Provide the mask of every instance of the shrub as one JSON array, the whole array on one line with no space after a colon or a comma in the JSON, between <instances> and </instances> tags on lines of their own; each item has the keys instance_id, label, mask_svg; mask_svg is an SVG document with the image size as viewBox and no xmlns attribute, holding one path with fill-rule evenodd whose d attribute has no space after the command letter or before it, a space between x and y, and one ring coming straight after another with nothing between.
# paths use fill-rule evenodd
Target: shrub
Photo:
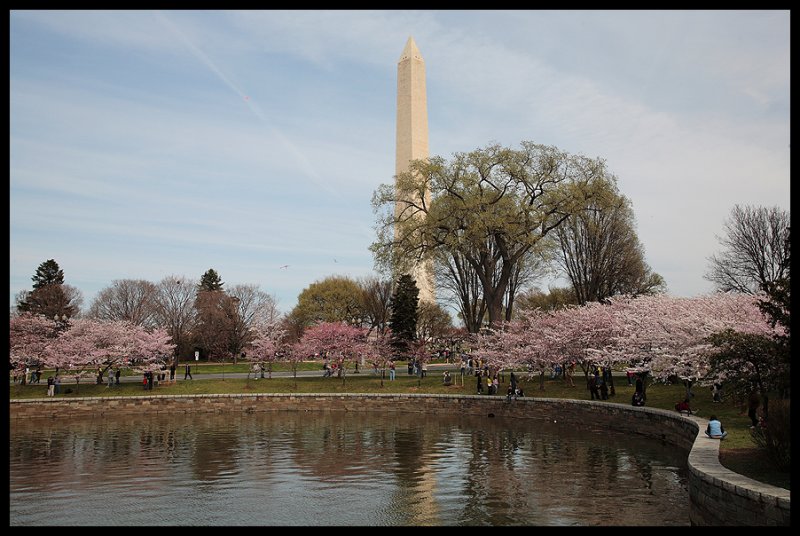
<instances>
[{"instance_id":1,"label":"shrub","mask_svg":"<svg viewBox=\"0 0 800 536\"><path fill-rule=\"evenodd\" d=\"M769 411L769 419L751 431L751 436L758 447L765 450L766 456L777 469L788 472L791 462L791 449L790 442L791 434L790 411L790 400L771 400Z\"/></svg>"}]
</instances>

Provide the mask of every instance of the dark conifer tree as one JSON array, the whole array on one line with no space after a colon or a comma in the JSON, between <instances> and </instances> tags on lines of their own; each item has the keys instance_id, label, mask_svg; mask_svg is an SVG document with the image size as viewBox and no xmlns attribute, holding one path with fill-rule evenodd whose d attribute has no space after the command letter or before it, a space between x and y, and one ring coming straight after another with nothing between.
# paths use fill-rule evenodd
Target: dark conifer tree
<instances>
[{"instance_id":1,"label":"dark conifer tree","mask_svg":"<svg viewBox=\"0 0 800 536\"><path fill-rule=\"evenodd\" d=\"M39 265L34 276L32 278L34 290L53 284L64 284L64 275L63 271L55 260L49 259Z\"/></svg>"},{"instance_id":2,"label":"dark conifer tree","mask_svg":"<svg viewBox=\"0 0 800 536\"><path fill-rule=\"evenodd\" d=\"M198 291L217 291L222 290L224 284L220 277L214 269L209 269L202 276L198 286Z\"/></svg>"},{"instance_id":3,"label":"dark conifer tree","mask_svg":"<svg viewBox=\"0 0 800 536\"><path fill-rule=\"evenodd\" d=\"M404 274L399 278L391 300L391 314L389 324L392 334L392 346L399 352L405 352L409 345L416 337L417 324L418 298L419 290L414 279L409 274Z\"/></svg>"}]
</instances>

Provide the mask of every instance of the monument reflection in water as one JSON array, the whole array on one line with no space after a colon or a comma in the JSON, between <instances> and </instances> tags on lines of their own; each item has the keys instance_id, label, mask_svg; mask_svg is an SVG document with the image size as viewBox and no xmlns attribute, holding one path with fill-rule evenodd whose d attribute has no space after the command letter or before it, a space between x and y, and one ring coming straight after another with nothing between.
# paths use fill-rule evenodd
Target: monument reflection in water
<instances>
[{"instance_id":1,"label":"monument reflection in water","mask_svg":"<svg viewBox=\"0 0 800 536\"><path fill-rule=\"evenodd\" d=\"M602 429L583 428L530 420L413 414L283 412L254 414L121 416L104 418L13 421L10 428L10 525L618 525L688 525L688 488L685 458L675 447Z\"/></svg>"}]
</instances>

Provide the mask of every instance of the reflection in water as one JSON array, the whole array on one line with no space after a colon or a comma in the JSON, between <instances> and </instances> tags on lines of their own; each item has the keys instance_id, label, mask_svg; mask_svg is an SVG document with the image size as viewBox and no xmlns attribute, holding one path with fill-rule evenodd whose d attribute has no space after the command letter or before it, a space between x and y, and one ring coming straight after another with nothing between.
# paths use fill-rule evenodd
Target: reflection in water
<instances>
[{"instance_id":1,"label":"reflection in water","mask_svg":"<svg viewBox=\"0 0 800 536\"><path fill-rule=\"evenodd\" d=\"M688 525L688 490L685 461L673 448L640 438L537 421L401 414L287 412L258 414L122 416L112 420L75 419L12 421L10 432L10 523L17 525Z\"/></svg>"}]
</instances>

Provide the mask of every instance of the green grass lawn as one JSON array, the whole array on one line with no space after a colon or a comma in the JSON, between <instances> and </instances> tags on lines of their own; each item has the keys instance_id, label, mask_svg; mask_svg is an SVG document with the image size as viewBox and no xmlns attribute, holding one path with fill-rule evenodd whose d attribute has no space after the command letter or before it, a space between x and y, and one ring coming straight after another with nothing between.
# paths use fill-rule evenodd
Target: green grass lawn
<instances>
[{"instance_id":1,"label":"green grass lawn","mask_svg":"<svg viewBox=\"0 0 800 536\"><path fill-rule=\"evenodd\" d=\"M372 375L370 367L358 374L348 373L345 383L339 378L307 377L248 380L239 378L182 380L182 370L177 383L158 387L146 392L139 383L123 383L111 388L94 384L90 378L76 386L74 382L62 383L59 399L86 396L177 395L188 394L283 393L400 393L477 394L475 377L466 377L464 386L459 385L459 375L454 374L456 385L442 386L440 373L433 372L423 379L407 375L405 367L398 366L396 381L388 381L388 373L381 386L380 377ZM750 438L749 419L740 407L729 401L714 403L708 388L695 387L692 407L700 417L708 418L713 413L719 418L729 435L721 444L720 461L730 469L760 481L790 489L789 473L773 470ZM527 397L565 398L589 400L590 396L581 376L575 376L575 387L570 387L560 380L545 380L543 390L539 390L539 380L519 381ZM675 403L684 397L685 391L683 385L669 385L657 383L647 386L647 407L674 410ZM47 387L44 383L23 386L10 384L10 399L45 398ZM616 396L609 398L609 402L629 405L634 389L623 379L615 378ZM217 364L191 367L195 374L221 372L222 367ZM247 364L225 365L225 372L247 372ZM308 362L306 370L321 370L319 362ZM508 384L501 384L500 394L504 394Z\"/></svg>"}]
</instances>

